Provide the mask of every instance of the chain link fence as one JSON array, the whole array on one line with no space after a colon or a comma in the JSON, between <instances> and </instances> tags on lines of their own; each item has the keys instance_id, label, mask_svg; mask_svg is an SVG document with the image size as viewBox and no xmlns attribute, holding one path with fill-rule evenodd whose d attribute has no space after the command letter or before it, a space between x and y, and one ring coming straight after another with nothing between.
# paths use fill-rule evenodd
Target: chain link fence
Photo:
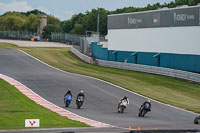
<instances>
[{"instance_id":1,"label":"chain link fence","mask_svg":"<svg viewBox=\"0 0 200 133\"><path fill-rule=\"evenodd\" d=\"M8 39L23 40L30 40L31 38L32 36L33 38L33 33L32 32L20 31L0 31L0 38L4 39Z\"/></svg>"},{"instance_id":2,"label":"chain link fence","mask_svg":"<svg viewBox=\"0 0 200 133\"><path fill-rule=\"evenodd\" d=\"M68 44L73 45L73 47L85 54L88 55L90 54L90 46L91 42L98 42L99 40L99 38L97 37L88 37L74 34L62 33L51 33L51 41L60 42Z\"/></svg>"},{"instance_id":3,"label":"chain link fence","mask_svg":"<svg viewBox=\"0 0 200 133\"><path fill-rule=\"evenodd\" d=\"M74 46L73 47L85 54L88 55L90 55L90 47L91 42L97 42L101 40L105 40L104 37L92 37L73 34L63 33L51 33L51 40L49 41L58 42L69 44ZM34 35L32 32L20 31L0 31L0 38L5 39L23 40L32 40L30 39L35 36Z\"/></svg>"}]
</instances>

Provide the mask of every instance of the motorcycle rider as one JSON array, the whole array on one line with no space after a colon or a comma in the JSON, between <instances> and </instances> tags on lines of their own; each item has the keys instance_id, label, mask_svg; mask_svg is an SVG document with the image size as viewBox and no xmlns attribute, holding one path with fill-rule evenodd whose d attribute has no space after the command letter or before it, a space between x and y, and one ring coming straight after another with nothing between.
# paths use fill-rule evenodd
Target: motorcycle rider
<instances>
[{"instance_id":1,"label":"motorcycle rider","mask_svg":"<svg viewBox=\"0 0 200 133\"><path fill-rule=\"evenodd\" d=\"M194 121L194 124L200 124L200 115L196 117Z\"/></svg>"},{"instance_id":2,"label":"motorcycle rider","mask_svg":"<svg viewBox=\"0 0 200 133\"><path fill-rule=\"evenodd\" d=\"M76 102L78 110L79 108L80 110L80 108L82 105L84 101L85 96L83 90L81 90L79 94L77 96Z\"/></svg>"},{"instance_id":3,"label":"motorcycle rider","mask_svg":"<svg viewBox=\"0 0 200 133\"><path fill-rule=\"evenodd\" d=\"M83 101L85 97L83 90L82 89L78 95L77 96L77 100L78 98L79 97L83 97Z\"/></svg>"},{"instance_id":4,"label":"motorcycle rider","mask_svg":"<svg viewBox=\"0 0 200 133\"><path fill-rule=\"evenodd\" d=\"M149 109L148 107L147 111L151 111L151 102L152 101L148 100L146 101L142 104L140 108L144 107L146 104L149 104Z\"/></svg>"},{"instance_id":5,"label":"motorcycle rider","mask_svg":"<svg viewBox=\"0 0 200 133\"><path fill-rule=\"evenodd\" d=\"M72 99L72 94L70 89L69 89L64 96L64 98L68 95L70 95Z\"/></svg>"},{"instance_id":6,"label":"motorcycle rider","mask_svg":"<svg viewBox=\"0 0 200 133\"><path fill-rule=\"evenodd\" d=\"M118 107L118 109L123 100L125 100L127 102L127 106L129 104L129 100L127 96L125 96L119 100Z\"/></svg>"}]
</instances>

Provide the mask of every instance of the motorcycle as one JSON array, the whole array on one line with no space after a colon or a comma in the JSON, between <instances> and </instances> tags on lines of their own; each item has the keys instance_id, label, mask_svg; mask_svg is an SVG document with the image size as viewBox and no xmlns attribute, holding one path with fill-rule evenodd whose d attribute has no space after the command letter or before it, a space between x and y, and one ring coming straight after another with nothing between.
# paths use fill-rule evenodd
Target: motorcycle
<instances>
[{"instance_id":1,"label":"motorcycle","mask_svg":"<svg viewBox=\"0 0 200 133\"><path fill-rule=\"evenodd\" d=\"M126 100L122 100L120 104L118 106L118 113L123 113L125 109L126 107L127 109L128 104Z\"/></svg>"},{"instance_id":2,"label":"motorcycle","mask_svg":"<svg viewBox=\"0 0 200 133\"><path fill-rule=\"evenodd\" d=\"M72 99L70 95L68 95L65 97L64 104L65 102L65 107L69 107L70 103L71 103Z\"/></svg>"},{"instance_id":3,"label":"motorcycle","mask_svg":"<svg viewBox=\"0 0 200 133\"><path fill-rule=\"evenodd\" d=\"M194 124L200 124L200 116L197 116L194 120Z\"/></svg>"},{"instance_id":4,"label":"motorcycle","mask_svg":"<svg viewBox=\"0 0 200 133\"><path fill-rule=\"evenodd\" d=\"M78 98L77 96L76 102L78 110L79 109L80 109L83 104L84 100L85 99L81 96L79 96Z\"/></svg>"},{"instance_id":5,"label":"motorcycle","mask_svg":"<svg viewBox=\"0 0 200 133\"><path fill-rule=\"evenodd\" d=\"M140 117L144 117L147 112L148 112L150 106L147 102L145 105L140 107L138 116Z\"/></svg>"}]
</instances>

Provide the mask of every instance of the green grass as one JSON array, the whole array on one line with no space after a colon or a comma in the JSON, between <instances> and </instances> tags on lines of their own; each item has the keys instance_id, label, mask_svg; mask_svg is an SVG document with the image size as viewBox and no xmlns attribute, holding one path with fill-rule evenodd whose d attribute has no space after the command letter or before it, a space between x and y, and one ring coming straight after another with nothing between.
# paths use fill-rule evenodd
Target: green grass
<instances>
[{"instance_id":1,"label":"green grass","mask_svg":"<svg viewBox=\"0 0 200 133\"><path fill-rule=\"evenodd\" d=\"M87 125L77 121L73 121L68 119L65 117L60 116L54 112L51 111L37 104L28 98L20 92L13 86L4 81L5 80L0 79L0 130L3 129L21 129L25 128L25 119L40 119L40 127L43 128L48 128L73 127L87 127Z\"/></svg>"},{"instance_id":2,"label":"green grass","mask_svg":"<svg viewBox=\"0 0 200 133\"><path fill-rule=\"evenodd\" d=\"M0 43L0 48L4 48L9 49L17 48L19 47L13 44L5 43Z\"/></svg>"},{"instance_id":3,"label":"green grass","mask_svg":"<svg viewBox=\"0 0 200 133\"><path fill-rule=\"evenodd\" d=\"M53 66L68 72L76 73L90 76L102 79L120 86L132 91L165 103L173 105L181 108L200 113L200 84L194 83L187 81L168 77L150 74L138 72L108 68L98 66L85 63L81 61L77 58L71 53L69 48L19 48L26 52L47 63Z\"/></svg>"}]
</instances>

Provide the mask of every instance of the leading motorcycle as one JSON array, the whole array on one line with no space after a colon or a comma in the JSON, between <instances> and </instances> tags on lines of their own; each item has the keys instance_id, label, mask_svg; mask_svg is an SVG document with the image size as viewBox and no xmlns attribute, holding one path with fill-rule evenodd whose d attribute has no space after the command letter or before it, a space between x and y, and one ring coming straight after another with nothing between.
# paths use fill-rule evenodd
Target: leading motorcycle
<instances>
[{"instance_id":1,"label":"leading motorcycle","mask_svg":"<svg viewBox=\"0 0 200 133\"><path fill-rule=\"evenodd\" d=\"M149 103L146 103L146 104L140 107L138 116L140 117L144 117L147 112L148 112L150 107Z\"/></svg>"},{"instance_id":2,"label":"leading motorcycle","mask_svg":"<svg viewBox=\"0 0 200 133\"><path fill-rule=\"evenodd\" d=\"M64 100L65 106L65 107L69 107L70 103L71 103L72 99L70 95L67 95Z\"/></svg>"}]
</instances>

